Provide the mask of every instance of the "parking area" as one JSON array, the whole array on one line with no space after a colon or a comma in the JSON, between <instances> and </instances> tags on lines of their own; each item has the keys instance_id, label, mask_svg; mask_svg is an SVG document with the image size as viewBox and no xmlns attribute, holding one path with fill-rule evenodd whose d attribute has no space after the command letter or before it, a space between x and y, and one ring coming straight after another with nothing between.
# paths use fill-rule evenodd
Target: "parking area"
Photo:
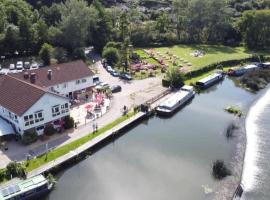
<instances>
[{"instance_id":1,"label":"parking area","mask_svg":"<svg viewBox=\"0 0 270 200\"><path fill-rule=\"evenodd\" d=\"M160 77L153 77L142 80L133 80L129 81L118 78L113 76L102 66L101 62L97 62L94 66L98 72L99 78L100 76L100 81L108 83L111 86L118 85L122 88L121 92L114 93L112 99L111 103L111 107L109 113L111 112L118 116L118 117L122 115L122 110L124 106L131 108L137 105L139 105L159 94L166 90L161 83L162 81Z\"/></svg>"}]
</instances>

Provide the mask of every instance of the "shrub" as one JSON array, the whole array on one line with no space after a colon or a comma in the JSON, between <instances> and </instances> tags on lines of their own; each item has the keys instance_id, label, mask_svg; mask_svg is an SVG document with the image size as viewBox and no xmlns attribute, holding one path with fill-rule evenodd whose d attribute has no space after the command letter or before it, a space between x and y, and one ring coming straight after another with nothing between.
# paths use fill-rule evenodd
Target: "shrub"
<instances>
[{"instance_id":1,"label":"shrub","mask_svg":"<svg viewBox=\"0 0 270 200\"><path fill-rule=\"evenodd\" d=\"M212 175L215 176L213 177L220 180L231 174L230 170L227 168L224 162L225 161L220 160L216 160L213 165L212 171Z\"/></svg>"},{"instance_id":2,"label":"shrub","mask_svg":"<svg viewBox=\"0 0 270 200\"><path fill-rule=\"evenodd\" d=\"M28 145L32 143L37 141L38 137L38 135L35 129L33 128L34 129L30 129L26 131L25 131L22 137L22 142L23 144Z\"/></svg>"},{"instance_id":3,"label":"shrub","mask_svg":"<svg viewBox=\"0 0 270 200\"><path fill-rule=\"evenodd\" d=\"M68 116L67 115L64 119L64 128L66 129L70 129L74 127L74 119L72 117Z\"/></svg>"},{"instance_id":4,"label":"shrub","mask_svg":"<svg viewBox=\"0 0 270 200\"><path fill-rule=\"evenodd\" d=\"M56 131L56 130L53 126L52 124L49 124L45 126L44 131L45 134L50 136L54 134Z\"/></svg>"},{"instance_id":5,"label":"shrub","mask_svg":"<svg viewBox=\"0 0 270 200\"><path fill-rule=\"evenodd\" d=\"M25 167L20 163L15 162L11 162L7 165L6 170L6 176L9 177L16 177L25 178L26 174L25 171Z\"/></svg>"}]
</instances>

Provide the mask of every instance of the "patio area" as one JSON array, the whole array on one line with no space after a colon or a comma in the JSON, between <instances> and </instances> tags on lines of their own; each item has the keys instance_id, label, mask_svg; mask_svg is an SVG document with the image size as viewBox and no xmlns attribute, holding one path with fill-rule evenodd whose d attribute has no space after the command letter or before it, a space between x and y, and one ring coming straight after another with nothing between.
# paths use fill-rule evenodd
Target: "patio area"
<instances>
[{"instance_id":1,"label":"patio area","mask_svg":"<svg viewBox=\"0 0 270 200\"><path fill-rule=\"evenodd\" d=\"M84 102L77 105L72 106L71 110L70 111L70 116L74 118L74 122L76 123L77 127L91 122L103 116L109 110L110 106L110 99L106 97L106 95L102 93L94 93L90 101L84 101Z\"/></svg>"}]
</instances>

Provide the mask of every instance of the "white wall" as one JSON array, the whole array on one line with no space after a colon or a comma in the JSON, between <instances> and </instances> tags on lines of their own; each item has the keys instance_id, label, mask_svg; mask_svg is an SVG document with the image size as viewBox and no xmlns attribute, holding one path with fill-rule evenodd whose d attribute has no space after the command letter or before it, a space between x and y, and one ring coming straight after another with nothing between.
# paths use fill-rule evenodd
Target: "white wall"
<instances>
[{"instance_id":1,"label":"white wall","mask_svg":"<svg viewBox=\"0 0 270 200\"><path fill-rule=\"evenodd\" d=\"M55 91L59 92L59 94L65 96L72 92L85 89L93 86L93 77L91 76L87 77L85 77L77 80L80 80L80 84L76 84L76 80L71 81L57 85L52 86L48 88L46 88L50 91L56 92ZM82 83L82 79L86 79L86 82L84 83ZM51 87L53 87L53 90L51 90ZM67 87L64 87L65 86Z\"/></svg>"},{"instance_id":2,"label":"white wall","mask_svg":"<svg viewBox=\"0 0 270 200\"><path fill-rule=\"evenodd\" d=\"M70 104L69 103L69 101L67 98L63 98L49 93L45 93L28 111L24 113L24 115L20 117L19 123L22 130L26 130L35 127L40 126L49 122L52 121L56 120L65 116L69 115L69 112L67 113L62 114L62 112L60 115L53 117L52 114L52 107L59 104L62 105L66 103ZM40 110L43 110L44 121L38 122L28 126L25 126L24 117L24 116L32 114Z\"/></svg>"}]
</instances>

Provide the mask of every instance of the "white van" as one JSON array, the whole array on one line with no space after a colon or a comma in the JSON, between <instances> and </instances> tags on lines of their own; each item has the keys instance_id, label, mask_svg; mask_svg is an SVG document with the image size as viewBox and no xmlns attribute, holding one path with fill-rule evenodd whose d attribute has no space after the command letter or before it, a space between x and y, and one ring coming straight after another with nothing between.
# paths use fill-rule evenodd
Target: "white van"
<instances>
[{"instance_id":1,"label":"white van","mask_svg":"<svg viewBox=\"0 0 270 200\"><path fill-rule=\"evenodd\" d=\"M10 70L15 70L16 69L14 64L10 64L9 67Z\"/></svg>"}]
</instances>

